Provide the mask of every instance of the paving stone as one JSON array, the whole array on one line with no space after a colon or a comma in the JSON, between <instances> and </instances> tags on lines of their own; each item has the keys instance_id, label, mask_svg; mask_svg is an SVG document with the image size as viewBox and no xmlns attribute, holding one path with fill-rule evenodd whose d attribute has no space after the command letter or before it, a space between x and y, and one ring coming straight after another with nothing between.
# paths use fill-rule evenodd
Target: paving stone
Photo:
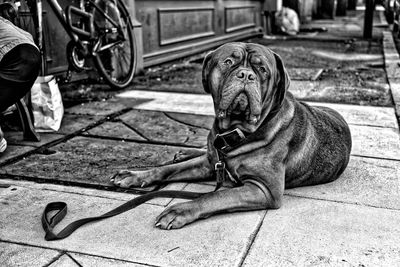
<instances>
[{"instance_id":1,"label":"paving stone","mask_svg":"<svg viewBox=\"0 0 400 267\"><path fill-rule=\"evenodd\" d=\"M153 225L156 217L164 208L146 204L118 216L84 226L64 240L48 242L44 240L44 233L41 227L40 217L44 207L50 201L65 201L69 206L69 212L57 231L73 220L88 216L98 215L122 203L116 200L50 191L18 188L18 190L10 191L9 195L1 196L3 205L0 217L3 227L8 231L0 231L0 238L4 240L23 242L27 244L77 253L93 256L106 256L110 258L144 264L163 266L231 266L237 265L246 252L251 238L255 233L266 211L246 212L220 215L196 222L181 229L168 231L158 229Z\"/></svg>"},{"instance_id":2,"label":"paving stone","mask_svg":"<svg viewBox=\"0 0 400 267\"><path fill-rule=\"evenodd\" d=\"M349 105L328 103L308 102L307 103L313 106L323 106L331 108L339 112L344 118L348 124L360 125L369 126L375 126L391 128L398 128L398 126L394 110L392 107L379 107L367 106Z\"/></svg>"},{"instance_id":3,"label":"paving stone","mask_svg":"<svg viewBox=\"0 0 400 267\"><path fill-rule=\"evenodd\" d=\"M141 91L134 90L130 90L132 91L127 91L115 96L124 99L138 99L147 100L142 103L140 103L132 107L136 109L171 112L187 113L192 114L211 115L215 115L213 107L213 103L211 95L192 94L186 94L167 92Z\"/></svg>"},{"instance_id":4,"label":"paving stone","mask_svg":"<svg viewBox=\"0 0 400 267\"><path fill-rule=\"evenodd\" d=\"M134 90L137 94L135 98L134 94L136 93L131 93L130 97L126 97L122 98L117 96L113 98L106 100L111 104L116 103L116 104L125 106L125 108L129 109L133 109L140 105L144 104L144 105L149 102L153 101L153 98L148 98L142 97L140 96L144 93L149 91L147 90ZM128 91L132 91L130 90L128 89Z\"/></svg>"},{"instance_id":5,"label":"paving stone","mask_svg":"<svg viewBox=\"0 0 400 267\"><path fill-rule=\"evenodd\" d=\"M163 112L140 110L133 110L120 116L119 119L128 125L150 141L163 142L173 144L188 145L198 147L204 147L207 143L208 130L196 127L174 119ZM180 115L184 117L184 114Z\"/></svg>"},{"instance_id":6,"label":"paving stone","mask_svg":"<svg viewBox=\"0 0 400 267\"><path fill-rule=\"evenodd\" d=\"M400 61L399 59L395 60L386 59L385 61L387 76L389 79L392 78L399 78L400 76Z\"/></svg>"},{"instance_id":7,"label":"paving stone","mask_svg":"<svg viewBox=\"0 0 400 267\"><path fill-rule=\"evenodd\" d=\"M307 98L310 94L314 92L314 95L316 91L317 92L319 87L320 81L291 81L290 85L289 90L296 98L301 100Z\"/></svg>"},{"instance_id":8,"label":"paving stone","mask_svg":"<svg viewBox=\"0 0 400 267\"><path fill-rule=\"evenodd\" d=\"M83 265L78 265L73 259L66 254L64 254L58 259L56 261L49 265L49 267L80 267Z\"/></svg>"},{"instance_id":9,"label":"paving stone","mask_svg":"<svg viewBox=\"0 0 400 267\"><path fill-rule=\"evenodd\" d=\"M175 155L181 151L188 154L194 150L180 147L157 145L92 138L82 137L76 137L51 148L52 154L35 154L13 164L5 166L0 169L0 173L27 176L55 181L63 181L67 183L76 183L90 185L112 186L109 181L110 176L121 169L136 169L153 166L158 166L172 161Z\"/></svg>"},{"instance_id":10,"label":"paving stone","mask_svg":"<svg viewBox=\"0 0 400 267\"><path fill-rule=\"evenodd\" d=\"M399 59L399 55L396 49L396 47L392 40L392 43L389 45L384 45L384 49L385 51L384 55L385 57L385 64L387 65Z\"/></svg>"},{"instance_id":11,"label":"paving stone","mask_svg":"<svg viewBox=\"0 0 400 267\"><path fill-rule=\"evenodd\" d=\"M280 40L256 39L256 42L266 45L281 56L286 67L289 68L303 68L305 67L331 69L349 67L358 67L361 63L379 62L383 63L382 53L377 49L382 47L379 43L373 41L369 47L373 49L368 49L368 42L358 41L351 45L356 48L356 52L366 55L368 60L358 61L354 61L356 53L346 53L347 47L350 45L345 43L351 38L355 37L345 38L336 36L332 38L323 38L319 32L318 40L305 36L304 40L300 41L297 37L291 40ZM326 27L326 25L315 25L315 27ZM334 60L327 60L327 57L334 57ZM339 60L341 59L351 59L353 60ZM347 58L346 55L351 55Z\"/></svg>"},{"instance_id":12,"label":"paving stone","mask_svg":"<svg viewBox=\"0 0 400 267\"><path fill-rule=\"evenodd\" d=\"M390 128L385 128L365 126L355 125L350 125L350 128L352 136L352 155L357 155L373 157L389 159L395 159L400 160L400 138L398 129Z\"/></svg>"},{"instance_id":13,"label":"paving stone","mask_svg":"<svg viewBox=\"0 0 400 267\"><path fill-rule=\"evenodd\" d=\"M211 129L215 119L215 115L195 115L191 114L179 113L167 112L167 116L175 120L183 123L188 125L192 125L201 128L208 130Z\"/></svg>"},{"instance_id":14,"label":"paving stone","mask_svg":"<svg viewBox=\"0 0 400 267\"><path fill-rule=\"evenodd\" d=\"M387 80L386 73L383 67L383 65L376 62L372 62L370 63L364 63L364 65L359 66L356 68L346 68L340 69L334 68L325 70L322 74L319 80L322 85L334 85L339 88L346 87L353 87L365 89L365 88L372 89L379 89L383 90L387 89Z\"/></svg>"},{"instance_id":15,"label":"paving stone","mask_svg":"<svg viewBox=\"0 0 400 267\"><path fill-rule=\"evenodd\" d=\"M6 161L7 160L25 153L35 148L28 146L20 146L8 145L6 151L2 153L1 152L0 160L0 164Z\"/></svg>"},{"instance_id":16,"label":"paving stone","mask_svg":"<svg viewBox=\"0 0 400 267\"><path fill-rule=\"evenodd\" d=\"M69 255L75 259L80 265L85 267L87 266L106 267L113 266L117 267L121 267L125 266L126 267L147 266L149 265L137 264L139 263L134 263L127 261L123 261L111 259L100 257L91 256L75 253L69 253Z\"/></svg>"},{"instance_id":17,"label":"paving stone","mask_svg":"<svg viewBox=\"0 0 400 267\"><path fill-rule=\"evenodd\" d=\"M18 266L20 267L45 266L48 264L56 257L61 253L56 250L35 247L16 244L5 242L0 241L0 258L1 266ZM9 228L5 228L2 221L2 223L0 226L0 232L7 231L9 230ZM8 227L12 227L11 223Z\"/></svg>"},{"instance_id":18,"label":"paving stone","mask_svg":"<svg viewBox=\"0 0 400 267\"><path fill-rule=\"evenodd\" d=\"M91 135L116 138L125 139L131 140L146 141L147 139L143 137L136 132L132 129L125 125L121 122L115 121L107 121L83 133L85 135L89 134L90 135Z\"/></svg>"},{"instance_id":19,"label":"paving stone","mask_svg":"<svg viewBox=\"0 0 400 267\"><path fill-rule=\"evenodd\" d=\"M393 34L391 31L387 30L386 30L382 32L383 38L383 42L384 54L385 58L386 58L392 54L394 54L396 57L397 59L399 56L398 52L397 54L396 46L393 39Z\"/></svg>"},{"instance_id":20,"label":"paving stone","mask_svg":"<svg viewBox=\"0 0 400 267\"><path fill-rule=\"evenodd\" d=\"M400 261L400 227L400 211L380 209L355 205L293 197L285 197L283 206L279 209L268 211L261 228L242 266L396 266Z\"/></svg>"},{"instance_id":21,"label":"paving stone","mask_svg":"<svg viewBox=\"0 0 400 267\"><path fill-rule=\"evenodd\" d=\"M192 93L195 92L203 93L202 80L202 59L197 58L197 60L193 60L189 59L183 63L173 62L170 64L165 64L154 66L145 70L143 75L135 77L133 81L133 87L136 89L158 91L175 91Z\"/></svg>"},{"instance_id":22,"label":"paving stone","mask_svg":"<svg viewBox=\"0 0 400 267\"><path fill-rule=\"evenodd\" d=\"M314 81L318 79L318 78L321 74L323 70L322 68L288 68L289 77L293 80L309 80Z\"/></svg>"},{"instance_id":23,"label":"paving stone","mask_svg":"<svg viewBox=\"0 0 400 267\"><path fill-rule=\"evenodd\" d=\"M329 60L348 61L369 61L382 60L384 56L377 54L373 54L353 53L342 53L327 51L317 50L312 52L312 54L317 56L320 57L325 58Z\"/></svg>"},{"instance_id":24,"label":"paving stone","mask_svg":"<svg viewBox=\"0 0 400 267\"><path fill-rule=\"evenodd\" d=\"M400 63L399 54L397 50L396 51L396 46L393 39L393 34L389 31L384 31L383 34L383 44L385 60L385 64L387 76L389 80L394 79L396 79L400 77Z\"/></svg>"},{"instance_id":25,"label":"paving stone","mask_svg":"<svg viewBox=\"0 0 400 267\"><path fill-rule=\"evenodd\" d=\"M320 185L295 188L286 190L285 193L289 195L306 197L329 200L340 202L353 203L377 207L400 210L400 161L374 159L352 156L350 160L349 164L344 172L336 181L329 183Z\"/></svg>"},{"instance_id":26,"label":"paving stone","mask_svg":"<svg viewBox=\"0 0 400 267\"><path fill-rule=\"evenodd\" d=\"M372 106L370 105L379 106L392 106L392 101L388 85L379 83L375 84L370 84L370 86L349 86L335 84L340 80L336 79L337 80L325 81L292 81L289 90L297 99L305 101L330 102L333 103L354 104Z\"/></svg>"},{"instance_id":27,"label":"paving stone","mask_svg":"<svg viewBox=\"0 0 400 267\"><path fill-rule=\"evenodd\" d=\"M400 78L396 78L398 79L389 79L389 82L392 95L395 106L397 116L400 118Z\"/></svg>"},{"instance_id":28,"label":"paving stone","mask_svg":"<svg viewBox=\"0 0 400 267\"><path fill-rule=\"evenodd\" d=\"M96 102L83 103L79 105L74 106L65 110L65 112L70 114L85 115L89 115L106 116L123 110L127 107L124 104L116 102L106 101L94 101Z\"/></svg>"},{"instance_id":29,"label":"paving stone","mask_svg":"<svg viewBox=\"0 0 400 267\"><path fill-rule=\"evenodd\" d=\"M83 115L69 114L64 114L60 129L56 132L64 134L70 134L80 130L84 129L90 125L95 123L100 120L104 118L104 116Z\"/></svg>"},{"instance_id":30,"label":"paving stone","mask_svg":"<svg viewBox=\"0 0 400 267\"><path fill-rule=\"evenodd\" d=\"M64 137L63 135L56 133L39 133L40 137L40 142L31 141L27 141L23 140L23 133L21 132L6 132L5 131L4 136L6 139L8 144L13 145L29 146L34 147L38 147Z\"/></svg>"}]
</instances>

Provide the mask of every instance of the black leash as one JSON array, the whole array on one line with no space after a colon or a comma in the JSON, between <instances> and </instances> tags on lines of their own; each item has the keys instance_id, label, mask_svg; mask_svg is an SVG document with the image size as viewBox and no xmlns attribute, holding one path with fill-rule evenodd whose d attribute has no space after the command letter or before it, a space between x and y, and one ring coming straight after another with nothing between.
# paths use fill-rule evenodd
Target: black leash
<instances>
[{"instance_id":1,"label":"black leash","mask_svg":"<svg viewBox=\"0 0 400 267\"><path fill-rule=\"evenodd\" d=\"M207 193L167 190L159 191L150 192L132 199L112 210L99 216L89 217L77 220L68 225L58 233L54 233L54 227L63 220L67 213L67 204L64 202L51 202L46 206L42 215L42 226L45 232L45 240L50 241L63 239L69 236L76 230L87 223L101 220L121 214L134 208L154 198L173 198L192 199L197 198ZM222 185L228 175L230 179L239 185L243 184L237 179L232 177L227 170L225 166L225 161L226 153L238 146L245 138L243 134L240 130L236 129L235 130L222 134L217 135L214 143L217 153L217 162L215 165L216 177L217 183L214 191L218 190ZM56 212L51 216L49 214Z\"/></svg>"},{"instance_id":2,"label":"black leash","mask_svg":"<svg viewBox=\"0 0 400 267\"><path fill-rule=\"evenodd\" d=\"M64 218L67 213L67 204L64 202L52 202L47 205L42 215L42 226L45 232L45 240L50 241L63 239L69 236L77 229L87 223L97 221L118 215L134 208L154 198L161 197L173 197L187 199L193 199L199 197L205 193L181 191L167 190L165 191L157 191L148 193L132 199L112 210L99 216L83 218L73 222L68 225L62 230L58 234L54 233L54 227ZM48 216L50 212L57 212L52 216Z\"/></svg>"}]
</instances>

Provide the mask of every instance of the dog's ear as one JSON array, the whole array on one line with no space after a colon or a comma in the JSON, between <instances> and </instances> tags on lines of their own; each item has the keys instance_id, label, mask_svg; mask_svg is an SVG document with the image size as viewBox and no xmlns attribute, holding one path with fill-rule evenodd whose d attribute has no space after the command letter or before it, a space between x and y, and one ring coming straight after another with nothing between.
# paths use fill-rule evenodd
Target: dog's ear
<instances>
[{"instance_id":1,"label":"dog's ear","mask_svg":"<svg viewBox=\"0 0 400 267\"><path fill-rule=\"evenodd\" d=\"M203 87L206 93L210 93L211 91L209 87L207 74L208 75L211 68L210 63L212 62L210 62L212 58L213 54L214 51L208 52L204 59L203 63L202 74L202 81Z\"/></svg>"},{"instance_id":2,"label":"dog's ear","mask_svg":"<svg viewBox=\"0 0 400 267\"><path fill-rule=\"evenodd\" d=\"M281 104L285 96L290 84L290 79L287 71L280 56L274 52L273 53L275 58L278 75L278 77L276 77L276 89L275 96L277 100L277 103Z\"/></svg>"}]
</instances>

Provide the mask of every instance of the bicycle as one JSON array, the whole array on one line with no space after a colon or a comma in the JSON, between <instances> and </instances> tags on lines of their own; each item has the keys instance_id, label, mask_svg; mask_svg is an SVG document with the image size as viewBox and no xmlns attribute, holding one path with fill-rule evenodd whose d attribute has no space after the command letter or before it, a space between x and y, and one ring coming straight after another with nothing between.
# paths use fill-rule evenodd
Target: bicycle
<instances>
[{"instance_id":1,"label":"bicycle","mask_svg":"<svg viewBox=\"0 0 400 267\"><path fill-rule=\"evenodd\" d=\"M56 0L47 0L48 3L71 40L67 45L66 49L69 66L67 77L68 80L71 76L71 70L78 72L90 69L87 63L88 59L93 59L95 67L103 79L114 89L122 89L129 85L133 79L137 63L137 50L135 44L135 37L132 24L127 7L121 0L79 0L79 7L70 5L63 10ZM30 9L34 8L36 12L38 43L40 49L42 45L42 4L41 0L36 0L34 5L30 4Z\"/></svg>"}]
</instances>

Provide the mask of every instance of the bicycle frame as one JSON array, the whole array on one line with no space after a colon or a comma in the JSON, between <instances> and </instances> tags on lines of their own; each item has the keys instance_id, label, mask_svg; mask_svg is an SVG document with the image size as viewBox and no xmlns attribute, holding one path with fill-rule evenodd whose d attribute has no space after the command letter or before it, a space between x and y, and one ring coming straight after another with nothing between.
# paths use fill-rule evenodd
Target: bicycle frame
<instances>
[{"instance_id":1,"label":"bicycle frame","mask_svg":"<svg viewBox=\"0 0 400 267\"><path fill-rule=\"evenodd\" d=\"M59 4L57 0L46 0L55 14L58 20L61 24L71 39L77 46L82 52L84 56L94 55L93 54L97 49L102 50L107 49L112 46L117 45L121 41L117 41L109 44L104 47L99 49L100 43L98 41L93 47L95 48L94 51L89 51L87 47L81 38L92 39L94 38L94 31L93 18L92 14L84 11L84 3L90 3L95 9L99 10L106 20L116 27L120 33L124 33L120 29L118 23L114 21L111 17L104 13L102 9L92 0L80 0L80 8L72 6L68 6L65 13L63 9ZM89 31L85 31L79 28L72 25L72 20L71 15L74 14L80 16L88 20ZM38 27L39 41L41 48L42 46L42 11L42 0L36 0L38 15Z\"/></svg>"},{"instance_id":2,"label":"bicycle frame","mask_svg":"<svg viewBox=\"0 0 400 267\"><path fill-rule=\"evenodd\" d=\"M67 4L66 8L61 7L58 0L47 0L48 5L68 35L70 40L66 46L66 54L68 63L68 67L65 81L69 81L71 77L71 73L92 70L94 66L102 79L114 89L121 89L126 87L133 79L137 62L135 45L135 37L133 31L133 26L128 9L122 0L79 0L79 5ZM36 13L34 19L36 30L36 38L37 44L40 50L43 62L45 62L43 37L42 0L26 0L28 5L32 12ZM45 65L42 63L42 72L45 73ZM120 57L126 62L119 62Z\"/></svg>"},{"instance_id":3,"label":"bicycle frame","mask_svg":"<svg viewBox=\"0 0 400 267\"><path fill-rule=\"evenodd\" d=\"M72 32L69 28L67 23L65 14L62 8L57 1L58 0L47 0L48 3L58 19L58 20L61 24L69 36L74 42L78 44L81 43L78 35ZM38 16L41 19L38 21L42 22L41 16L42 4L41 0L37 0L37 4ZM40 24L38 25L39 29L42 29L42 23L38 23ZM82 47L83 49L83 44Z\"/></svg>"}]
</instances>

